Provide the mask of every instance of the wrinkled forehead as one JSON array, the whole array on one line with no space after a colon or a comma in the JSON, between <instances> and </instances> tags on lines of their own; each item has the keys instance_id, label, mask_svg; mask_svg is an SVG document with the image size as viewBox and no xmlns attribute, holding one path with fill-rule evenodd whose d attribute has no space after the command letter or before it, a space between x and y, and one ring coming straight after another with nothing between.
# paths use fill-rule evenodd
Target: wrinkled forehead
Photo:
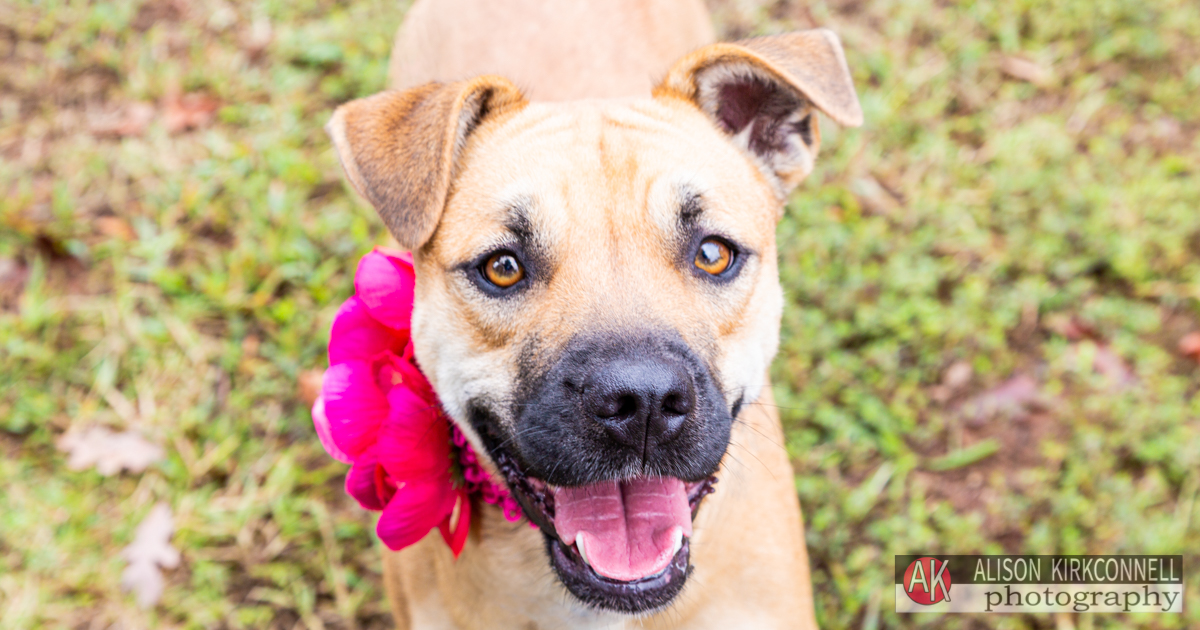
<instances>
[{"instance_id":1,"label":"wrinkled forehead","mask_svg":"<svg viewBox=\"0 0 1200 630\"><path fill-rule=\"evenodd\" d=\"M552 249L588 243L600 249L619 242L623 251L637 250L642 257L650 250L666 252L680 232L681 221L693 220L710 224L730 237L758 247L763 238L773 238L774 218L770 188L754 166L696 109L646 99L533 104L505 119L485 124L462 149L462 159L435 241L436 256L444 262L467 259L501 243L523 229Z\"/></svg>"}]
</instances>

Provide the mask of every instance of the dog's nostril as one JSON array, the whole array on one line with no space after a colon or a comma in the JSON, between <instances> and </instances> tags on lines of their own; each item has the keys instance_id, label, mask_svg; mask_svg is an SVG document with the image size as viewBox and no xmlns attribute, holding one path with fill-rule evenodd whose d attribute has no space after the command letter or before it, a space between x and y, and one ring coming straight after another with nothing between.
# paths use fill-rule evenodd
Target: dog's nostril
<instances>
[{"instance_id":1,"label":"dog's nostril","mask_svg":"<svg viewBox=\"0 0 1200 630\"><path fill-rule=\"evenodd\" d=\"M616 418L621 418L634 415L638 409L638 403L637 398L633 395L620 395L616 396L602 397L596 406L594 412L597 417L605 419Z\"/></svg>"},{"instance_id":2,"label":"dog's nostril","mask_svg":"<svg viewBox=\"0 0 1200 630\"><path fill-rule=\"evenodd\" d=\"M616 414L618 417L631 416L637 412L638 408L638 401L636 397L632 395L621 396L619 400L619 406Z\"/></svg>"},{"instance_id":3,"label":"dog's nostril","mask_svg":"<svg viewBox=\"0 0 1200 630\"><path fill-rule=\"evenodd\" d=\"M671 393L664 398L662 406L663 413L670 415L685 415L691 412L693 406L692 401L692 397L682 393Z\"/></svg>"},{"instance_id":4,"label":"dog's nostril","mask_svg":"<svg viewBox=\"0 0 1200 630\"><path fill-rule=\"evenodd\" d=\"M663 444L677 437L696 406L695 390L691 375L684 367L675 362L649 358L638 360L617 360L601 366L586 377L582 398L585 410L613 440L628 446L644 448L647 443Z\"/></svg>"}]
</instances>

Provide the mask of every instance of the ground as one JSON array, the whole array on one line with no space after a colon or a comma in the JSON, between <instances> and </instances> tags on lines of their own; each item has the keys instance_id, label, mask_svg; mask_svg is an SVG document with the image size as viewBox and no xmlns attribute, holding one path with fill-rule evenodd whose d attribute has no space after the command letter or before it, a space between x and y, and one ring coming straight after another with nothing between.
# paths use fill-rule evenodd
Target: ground
<instances>
[{"instance_id":1,"label":"ground","mask_svg":"<svg viewBox=\"0 0 1200 630\"><path fill-rule=\"evenodd\" d=\"M779 229L785 308L782 347L772 370L807 519L818 615L825 627L1179 628L1200 626L1200 352L1187 335L1200 330L1200 106L1200 5L1192 0L1065 0L1061 2L913 0L778 1L716 0L715 17L725 38L825 25L841 35L867 118L863 128L843 131L823 121L824 148L816 171L793 195ZM302 383L323 365L328 326L339 302L349 295L355 260L387 237L375 215L346 188L322 126L337 103L383 89L391 37L403 14L403 2L121 0L114 2L0 0L0 628L388 628L371 520L339 488L345 468L324 454L313 434ZM899 616L893 613L892 555L931 550L946 553L1184 553L1188 602L1184 615ZM136 526L161 501L173 511L180 565L168 571L161 601L143 610L119 584ZM134 432L162 448L165 458L139 473L72 469L60 444L65 432L96 426Z\"/></svg>"}]
</instances>

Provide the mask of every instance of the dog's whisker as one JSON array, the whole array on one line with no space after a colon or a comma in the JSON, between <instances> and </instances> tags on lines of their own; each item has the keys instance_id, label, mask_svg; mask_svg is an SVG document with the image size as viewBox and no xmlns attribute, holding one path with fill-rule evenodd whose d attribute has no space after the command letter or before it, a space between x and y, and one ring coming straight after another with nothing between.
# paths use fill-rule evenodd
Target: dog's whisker
<instances>
[{"instance_id":1,"label":"dog's whisker","mask_svg":"<svg viewBox=\"0 0 1200 630\"><path fill-rule=\"evenodd\" d=\"M736 446L749 454L771 475L773 480L777 478L775 474L771 469L771 467L764 463L754 452L754 451L730 439L730 447Z\"/></svg>"},{"instance_id":2,"label":"dog's whisker","mask_svg":"<svg viewBox=\"0 0 1200 630\"><path fill-rule=\"evenodd\" d=\"M786 445L778 441L773 437L765 433L759 428L749 422L741 421L740 424L755 432L774 446L786 451ZM763 411L764 415L767 412Z\"/></svg>"},{"instance_id":3,"label":"dog's whisker","mask_svg":"<svg viewBox=\"0 0 1200 630\"><path fill-rule=\"evenodd\" d=\"M797 411L802 412L806 409L799 407L782 406L777 404L758 401L744 403L748 406L758 406L766 408L772 408L790 411Z\"/></svg>"}]
</instances>

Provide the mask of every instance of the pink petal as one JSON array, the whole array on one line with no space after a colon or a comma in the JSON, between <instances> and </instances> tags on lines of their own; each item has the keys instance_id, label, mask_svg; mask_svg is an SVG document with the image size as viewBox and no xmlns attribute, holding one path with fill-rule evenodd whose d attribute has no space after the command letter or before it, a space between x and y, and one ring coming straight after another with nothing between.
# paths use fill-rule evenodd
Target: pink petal
<instances>
[{"instance_id":1,"label":"pink petal","mask_svg":"<svg viewBox=\"0 0 1200 630\"><path fill-rule=\"evenodd\" d=\"M339 309L333 321L328 348L329 361L331 365L353 360L369 360L384 352L390 351L398 355L402 353L408 341L408 335L385 326L373 318L364 303L358 297L350 297Z\"/></svg>"},{"instance_id":2,"label":"pink petal","mask_svg":"<svg viewBox=\"0 0 1200 630\"><path fill-rule=\"evenodd\" d=\"M339 448L333 440L332 431L325 410L324 400L323 396L318 396L313 406L312 411L313 422L320 441L327 453L338 461L348 464L353 463L352 458Z\"/></svg>"},{"instance_id":3,"label":"pink petal","mask_svg":"<svg viewBox=\"0 0 1200 630\"><path fill-rule=\"evenodd\" d=\"M413 347L410 341L404 348L402 359L396 366L402 375L407 388L411 390L429 403L441 405L427 378L420 369L413 354Z\"/></svg>"},{"instance_id":4,"label":"pink petal","mask_svg":"<svg viewBox=\"0 0 1200 630\"><path fill-rule=\"evenodd\" d=\"M412 362L395 354L387 353L385 357L380 357L377 363L379 367L377 380L382 391L388 392L397 387L401 387L413 393L423 400L426 406L438 404L438 400L426 378Z\"/></svg>"},{"instance_id":5,"label":"pink petal","mask_svg":"<svg viewBox=\"0 0 1200 630\"><path fill-rule=\"evenodd\" d=\"M391 256L376 249L364 256L360 261L355 278L356 295L366 306L374 318L386 326L399 330L409 330L414 296L415 275L410 262L399 256Z\"/></svg>"},{"instance_id":6,"label":"pink petal","mask_svg":"<svg viewBox=\"0 0 1200 630\"><path fill-rule=\"evenodd\" d=\"M376 532L380 539L390 549L398 551L419 541L451 513L457 496L447 477L442 479L435 479L424 482L408 482L401 486L383 511L377 525Z\"/></svg>"},{"instance_id":7,"label":"pink petal","mask_svg":"<svg viewBox=\"0 0 1200 630\"><path fill-rule=\"evenodd\" d=\"M325 373L322 391L325 410L333 442L344 453L354 458L376 441L380 424L390 413L388 402L377 386L371 363L359 361L351 361L331 366Z\"/></svg>"},{"instance_id":8,"label":"pink petal","mask_svg":"<svg viewBox=\"0 0 1200 630\"><path fill-rule=\"evenodd\" d=\"M471 503L469 494L465 490L459 489L457 493L456 503L459 507L458 519L454 524L453 530L451 530L451 520L453 516L453 510L438 526L444 540L450 548L454 557L458 558L465 544L470 527L471 515Z\"/></svg>"},{"instance_id":9,"label":"pink petal","mask_svg":"<svg viewBox=\"0 0 1200 630\"><path fill-rule=\"evenodd\" d=\"M363 508L376 511L384 509L396 490L393 483L379 464L374 448L369 448L361 454L347 475L345 484L346 492L356 499Z\"/></svg>"},{"instance_id":10,"label":"pink petal","mask_svg":"<svg viewBox=\"0 0 1200 630\"><path fill-rule=\"evenodd\" d=\"M419 480L447 476L451 465L448 421L441 414L440 407L429 403L407 389L398 387L389 392L388 400L392 411L380 427L378 440L380 461L391 475L399 481Z\"/></svg>"}]
</instances>

